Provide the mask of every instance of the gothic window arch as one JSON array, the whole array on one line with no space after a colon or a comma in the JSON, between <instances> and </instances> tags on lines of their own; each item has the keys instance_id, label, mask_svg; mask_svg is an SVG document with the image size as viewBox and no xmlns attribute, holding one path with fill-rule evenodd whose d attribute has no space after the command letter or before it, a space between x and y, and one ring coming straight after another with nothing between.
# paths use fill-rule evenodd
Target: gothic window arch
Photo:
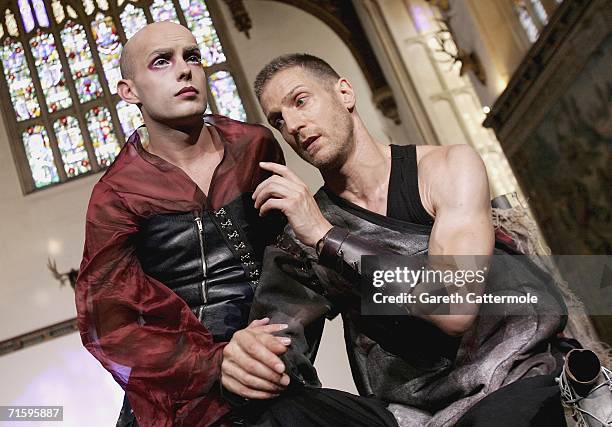
<instances>
[{"instance_id":1,"label":"gothic window arch","mask_svg":"<svg viewBox=\"0 0 612 427\"><path fill-rule=\"evenodd\" d=\"M0 0L0 60L3 109L11 146L19 170L24 194L59 184L104 169L112 163L123 142L142 122L138 108L121 100L116 91L116 83L120 79L119 60L122 47L130 36L149 22L170 20L188 27L194 34L201 49L208 80L209 112L218 113L240 120L253 119L249 102L242 102L248 96L240 83L228 43L222 43L217 24L206 0Z\"/></svg>"}]
</instances>

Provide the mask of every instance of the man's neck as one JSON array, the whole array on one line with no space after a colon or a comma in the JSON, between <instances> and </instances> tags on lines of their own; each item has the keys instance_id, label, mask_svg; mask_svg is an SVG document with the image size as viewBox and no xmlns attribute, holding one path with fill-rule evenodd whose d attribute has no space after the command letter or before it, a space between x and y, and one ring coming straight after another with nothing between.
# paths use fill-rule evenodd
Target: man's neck
<instances>
[{"instance_id":1,"label":"man's neck","mask_svg":"<svg viewBox=\"0 0 612 427\"><path fill-rule=\"evenodd\" d=\"M147 124L147 129L149 136L149 142L148 151L179 167L187 170L202 157L219 151L220 147L215 146L211 133L202 121L196 125L190 128L177 129L158 123Z\"/></svg>"},{"instance_id":2,"label":"man's neck","mask_svg":"<svg viewBox=\"0 0 612 427\"><path fill-rule=\"evenodd\" d=\"M366 209L385 215L386 213L387 198L391 161L390 147L377 142L369 133L359 118L356 122L354 133L354 149L345 163L338 169L321 172L327 187L339 196Z\"/></svg>"}]
</instances>

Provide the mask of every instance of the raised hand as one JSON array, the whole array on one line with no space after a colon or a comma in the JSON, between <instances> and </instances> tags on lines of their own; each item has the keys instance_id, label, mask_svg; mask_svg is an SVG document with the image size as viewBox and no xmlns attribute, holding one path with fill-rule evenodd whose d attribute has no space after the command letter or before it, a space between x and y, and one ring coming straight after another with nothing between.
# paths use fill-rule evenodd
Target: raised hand
<instances>
[{"instance_id":1,"label":"raised hand","mask_svg":"<svg viewBox=\"0 0 612 427\"><path fill-rule=\"evenodd\" d=\"M268 162L260 162L260 167L275 174L258 185L254 192L255 207L260 210L262 216L272 209L280 210L286 217L296 236L303 244L314 247L318 240L323 236L333 227L324 217L305 183L286 166Z\"/></svg>"}]
</instances>

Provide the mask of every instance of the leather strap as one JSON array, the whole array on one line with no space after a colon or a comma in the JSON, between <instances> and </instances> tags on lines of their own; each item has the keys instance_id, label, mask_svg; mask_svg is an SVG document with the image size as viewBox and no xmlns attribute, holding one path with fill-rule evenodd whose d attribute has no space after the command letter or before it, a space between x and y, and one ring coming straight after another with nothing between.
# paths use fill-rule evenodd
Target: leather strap
<instances>
[{"instance_id":1,"label":"leather strap","mask_svg":"<svg viewBox=\"0 0 612 427\"><path fill-rule=\"evenodd\" d=\"M340 253L342 245L350 233L348 230L335 226L324 236L324 239L320 253L319 260L320 264L331 268L335 267L338 263L340 257Z\"/></svg>"}]
</instances>

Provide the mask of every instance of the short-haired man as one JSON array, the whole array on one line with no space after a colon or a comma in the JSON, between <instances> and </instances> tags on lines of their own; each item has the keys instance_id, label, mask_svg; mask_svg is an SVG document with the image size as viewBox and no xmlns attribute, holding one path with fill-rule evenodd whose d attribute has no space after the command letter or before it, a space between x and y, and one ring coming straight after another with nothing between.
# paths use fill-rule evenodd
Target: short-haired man
<instances>
[{"instance_id":1,"label":"short-haired man","mask_svg":"<svg viewBox=\"0 0 612 427\"><path fill-rule=\"evenodd\" d=\"M442 147L382 145L370 135L356 109L356 98L351 84L320 59L306 54L291 54L275 59L258 74L254 89L269 123L278 130L297 154L320 170L326 185L313 197L295 174L282 164L262 163L262 168L275 174L259 185L253 196L262 216L278 209L287 217L291 230L277 248L267 248L261 287L257 291L251 316L270 316L273 322L291 323L292 349L283 356L293 380L318 384L306 357L313 343L309 328L325 316L342 312L352 371L361 395L374 395L390 403L400 425L453 425L461 420L468 425L490 425L490 407L497 408L495 425L524 425L541 421L544 407L548 423L564 423L558 392L551 375L558 367L559 358L550 349L550 343L564 325L564 303L547 278L525 260L504 259L487 278L487 293L532 292L539 296L539 305L505 306L487 317L478 303L439 307L432 311L413 303L409 316L365 317L360 314L355 281L361 277L361 255L375 254L382 260L393 254L428 254L428 259L470 256L479 265L488 265L492 254L512 253L510 248L495 249L487 175L482 159L467 145L454 145ZM256 383L245 382L236 392L240 393L257 388ZM521 411L507 404L521 398ZM446 292L451 288L438 283L437 291Z\"/></svg>"}]
</instances>

